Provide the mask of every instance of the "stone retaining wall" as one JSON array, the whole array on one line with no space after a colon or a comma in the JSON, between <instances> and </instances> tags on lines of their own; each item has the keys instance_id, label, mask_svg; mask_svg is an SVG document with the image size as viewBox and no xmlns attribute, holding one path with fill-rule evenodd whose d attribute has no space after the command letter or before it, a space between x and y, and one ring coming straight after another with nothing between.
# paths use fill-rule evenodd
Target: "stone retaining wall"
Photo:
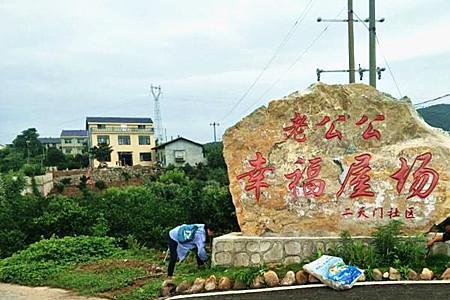
<instances>
[{"instance_id":1,"label":"stone retaining wall","mask_svg":"<svg viewBox=\"0 0 450 300\"><path fill-rule=\"evenodd\" d=\"M296 236L288 237L270 237L246 236L239 232L236 232L218 237L213 239L212 260L213 266L245 266L271 264L289 264L298 263L311 256L319 251L324 252L340 239L340 237L300 237ZM441 254L450 256L450 242L446 243L435 243L431 250L431 254ZM364 236L351 237L356 240L361 240L368 243L372 237ZM430 233L428 238L433 238L434 234Z\"/></svg>"},{"instance_id":2,"label":"stone retaining wall","mask_svg":"<svg viewBox=\"0 0 450 300\"><path fill-rule=\"evenodd\" d=\"M213 240L213 245L212 264L218 266L244 266L270 264L272 263L281 264L287 264L298 263L314 254L319 250L323 252L339 239L339 237L271 237L245 236L240 233L232 233L218 237ZM369 240L369 237L357 237L357 239Z\"/></svg>"}]
</instances>

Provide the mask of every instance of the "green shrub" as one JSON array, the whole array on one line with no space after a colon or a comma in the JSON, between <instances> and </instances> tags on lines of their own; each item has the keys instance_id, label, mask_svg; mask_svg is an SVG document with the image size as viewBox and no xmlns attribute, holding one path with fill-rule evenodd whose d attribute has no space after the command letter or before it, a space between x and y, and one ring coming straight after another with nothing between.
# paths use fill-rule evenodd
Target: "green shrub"
<instances>
[{"instance_id":1,"label":"green shrub","mask_svg":"<svg viewBox=\"0 0 450 300\"><path fill-rule=\"evenodd\" d=\"M93 223L93 219L92 212L89 212L87 208L80 203L79 199L58 195L53 195L43 200L41 205L43 210L42 214L35 218L33 222L36 227L44 237L49 237L55 234L60 237L70 235L81 235L90 233L91 224Z\"/></svg>"},{"instance_id":2,"label":"green shrub","mask_svg":"<svg viewBox=\"0 0 450 300\"><path fill-rule=\"evenodd\" d=\"M54 273L59 271L70 265L97 260L117 254L120 250L115 244L114 238L81 236L79 237L67 237L60 239L53 237L46 240L42 240L31 245L26 249L18 252L0 262L0 281L7 282L12 282L24 284L37 284L44 280Z\"/></svg>"},{"instance_id":3,"label":"green shrub","mask_svg":"<svg viewBox=\"0 0 450 300\"><path fill-rule=\"evenodd\" d=\"M99 189L99 190L103 190L107 188L107 186L105 182L101 180L99 180L95 182L95 187Z\"/></svg>"},{"instance_id":4,"label":"green shrub","mask_svg":"<svg viewBox=\"0 0 450 300\"><path fill-rule=\"evenodd\" d=\"M86 190L87 188L87 184L88 178L84 175L82 175L79 179L80 182L78 186L80 190Z\"/></svg>"},{"instance_id":5,"label":"green shrub","mask_svg":"<svg viewBox=\"0 0 450 300\"><path fill-rule=\"evenodd\" d=\"M64 184L60 182L56 182L54 186L56 190L58 193L62 193L64 190L65 186Z\"/></svg>"},{"instance_id":6,"label":"green shrub","mask_svg":"<svg viewBox=\"0 0 450 300\"><path fill-rule=\"evenodd\" d=\"M340 240L329 252L331 255L341 257L346 263L357 266L364 269L368 269L376 267L377 262L376 261L375 249L370 245L362 241L352 239L352 238L348 231L342 231Z\"/></svg>"},{"instance_id":7,"label":"green shrub","mask_svg":"<svg viewBox=\"0 0 450 300\"><path fill-rule=\"evenodd\" d=\"M379 265L386 266L392 266L397 258L398 259L397 251L400 241L402 230L403 222L395 220L385 225L378 226L376 231L372 235L373 239L372 244L374 247L377 258Z\"/></svg>"},{"instance_id":8,"label":"green shrub","mask_svg":"<svg viewBox=\"0 0 450 300\"><path fill-rule=\"evenodd\" d=\"M67 177L60 180L60 182L64 185L70 185L71 181L71 178L69 177Z\"/></svg>"},{"instance_id":9,"label":"green shrub","mask_svg":"<svg viewBox=\"0 0 450 300\"><path fill-rule=\"evenodd\" d=\"M34 176L44 175L46 170L39 165L37 164L24 164L21 169L24 174L31 177Z\"/></svg>"}]
</instances>

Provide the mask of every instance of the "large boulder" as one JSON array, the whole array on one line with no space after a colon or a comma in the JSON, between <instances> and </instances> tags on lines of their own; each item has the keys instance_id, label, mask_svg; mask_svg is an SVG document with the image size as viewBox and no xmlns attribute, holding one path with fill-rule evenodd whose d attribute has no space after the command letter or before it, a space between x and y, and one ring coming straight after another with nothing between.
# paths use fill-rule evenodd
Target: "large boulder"
<instances>
[{"instance_id":1,"label":"large boulder","mask_svg":"<svg viewBox=\"0 0 450 300\"><path fill-rule=\"evenodd\" d=\"M405 221L407 233L427 230L450 214L450 178L447 174L450 161L450 136L441 130L428 126L416 112L407 98L398 100L365 84L329 85L318 83L305 93L295 92L282 99L271 101L267 107L261 107L227 130L224 135L224 156L227 164L232 196L241 230L244 234L259 235L270 235L337 236L343 230L347 230L353 235L368 235L379 225L395 219Z\"/></svg>"}]
</instances>

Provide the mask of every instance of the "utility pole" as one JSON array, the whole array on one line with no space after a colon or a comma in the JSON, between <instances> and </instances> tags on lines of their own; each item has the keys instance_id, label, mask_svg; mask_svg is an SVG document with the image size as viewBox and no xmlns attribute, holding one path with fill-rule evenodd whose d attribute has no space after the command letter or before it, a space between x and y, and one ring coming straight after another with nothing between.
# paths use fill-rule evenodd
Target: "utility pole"
<instances>
[{"instance_id":1,"label":"utility pole","mask_svg":"<svg viewBox=\"0 0 450 300\"><path fill-rule=\"evenodd\" d=\"M220 124L215 122L209 124L211 125L209 126L213 126L214 134L214 142L217 142L216 135L216 126L220 126Z\"/></svg>"},{"instance_id":2,"label":"utility pole","mask_svg":"<svg viewBox=\"0 0 450 300\"><path fill-rule=\"evenodd\" d=\"M369 77L369 81L370 85L376 88L376 47L375 40L376 36L375 7L375 0L369 0L369 70L370 68Z\"/></svg>"},{"instance_id":3,"label":"utility pole","mask_svg":"<svg viewBox=\"0 0 450 300\"><path fill-rule=\"evenodd\" d=\"M30 141L28 140L26 140L27 150L27 164L31 163L30 162L30 148L29 150L30 146Z\"/></svg>"},{"instance_id":4,"label":"utility pole","mask_svg":"<svg viewBox=\"0 0 450 300\"><path fill-rule=\"evenodd\" d=\"M321 73L326 73L345 72L349 73L349 83L355 83L355 73L358 72L362 81L362 73L369 71L369 81L371 86L376 87L377 74L379 79L381 79L381 72L385 71L385 68L376 67L375 48L375 22L385 22L384 18L377 20L375 18L375 0L369 0L369 6L370 10L369 14L371 18L361 20L360 18L354 19L353 0L348 0L348 19L323 19L319 17L316 22L348 22L348 59L349 68L345 70L325 70L317 68L316 71L318 81L320 81L320 77ZM369 69L362 69L364 68L355 69L354 46L353 22L362 22L366 23L369 22L370 47L369 60Z\"/></svg>"},{"instance_id":5,"label":"utility pole","mask_svg":"<svg viewBox=\"0 0 450 300\"><path fill-rule=\"evenodd\" d=\"M155 86L151 85L151 92L153 96L154 100L154 106L155 120L156 134L156 138L159 143L163 143L163 134L162 121L159 103L159 99L161 95L161 87L159 86Z\"/></svg>"},{"instance_id":6,"label":"utility pole","mask_svg":"<svg viewBox=\"0 0 450 300\"><path fill-rule=\"evenodd\" d=\"M348 0L348 40L349 62L349 83L354 83L355 81L355 71L354 73L355 68L354 47L354 42L353 21L353 0Z\"/></svg>"}]
</instances>

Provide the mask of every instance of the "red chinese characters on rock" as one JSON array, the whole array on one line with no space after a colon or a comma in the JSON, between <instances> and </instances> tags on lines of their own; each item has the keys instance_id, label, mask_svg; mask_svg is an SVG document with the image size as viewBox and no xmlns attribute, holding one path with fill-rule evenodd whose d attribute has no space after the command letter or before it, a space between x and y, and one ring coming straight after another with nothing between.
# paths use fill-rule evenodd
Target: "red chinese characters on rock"
<instances>
[{"instance_id":1,"label":"red chinese characters on rock","mask_svg":"<svg viewBox=\"0 0 450 300\"><path fill-rule=\"evenodd\" d=\"M247 184L244 189L247 192L255 189L255 194L256 202L259 202L260 197L261 193L261 188L266 188L270 186L264 181L265 177L265 173L269 171L271 172L275 171L273 167L265 167L266 162L268 161L264 158L260 152L256 152L256 159L252 160L249 160L249 164L253 167L253 169L237 176L237 179L240 180L245 179L243 178L248 177Z\"/></svg>"},{"instance_id":2,"label":"red chinese characters on rock","mask_svg":"<svg viewBox=\"0 0 450 300\"><path fill-rule=\"evenodd\" d=\"M363 133L362 136L364 140L367 140L374 137L378 140L380 140L381 136L381 134L379 130L373 128L372 122L379 121L384 121L385 119L384 115L380 114L375 117L373 121L370 121L366 129ZM361 118L355 125L359 126L362 125L366 122L367 122L368 118L365 114Z\"/></svg>"},{"instance_id":3,"label":"red chinese characters on rock","mask_svg":"<svg viewBox=\"0 0 450 300\"><path fill-rule=\"evenodd\" d=\"M292 125L285 127L283 127L283 131L285 131L286 135L286 139L290 139L291 138L298 142L305 142L307 139L306 135L304 131L304 127L308 127L307 119L307 115L301 115L300 113L296 112L295 113L294 118L291 119L292 123Z\"/></svg>"},{"instance_id":4,"label":"red chinese characters on rock","mask_svg":"<svg viewBox=\"0 0 450 300\"><path fill-rule=\"evenodd\" d=\"M397 181L396 189L399 194L401 193L410 174L417 161L421 162L420 166L413 172L413 181L409 189L409 193L407 199L417 196L423 199L429 196L436 186L439 180L439 174L434 169L427 167L432 158L432 154L430 152L426 152L416 157L411 167L409 167L405 158L401 157L399 158L401 164L400 168L397 172L389 176Z\"/></svg>"},{"instance_id":5,"label":"red chinese characters on rock","mask_svg":"<svg viewBox=\"0 0 450 300\"><path fill-rule=\"evenodd\" d=\"M336 137L340 140L342 140L342 135L341 131L337 130L336 127L335 123L338 122L342 122L346 121L346 119L345 115L338 115L334 121L333 121L328 129L325 134L325 139L329 140ZM329 116L324 116L324 118L320 122L316 124L317 127L321 127L327 124L331 120Z\"/></svg>"},{"instance_id":6,"label":"red chinese characters on rock","mask_svg":"<svg viewBox=\"0 0 450 300\"><path fill-rule=\"evenodd\" d=\"M368 173L371 169L369 163L371 158L371 154L362 154L355 157L355 162L351 164L351 165L342 184L340 190L336 193L337 199L343 192L348 182L350 186L353 186L353 191L350 196L350 198L362 197L363 196L373 197L374 195L373 191L370 190L370 184L369 186L370 177Z\"/></svg>"},{"instance_id":7,"label":"red chinese characters on rock","mask_svg":"<svg viewBox=\"0 0 450 300\"><path fill-rule=\"evenodd\" d=\"M324 180L318 178L321 168L320 164L322 160L320 157L317 157L309 160L309 164L306 169L306 178L303 184L303 191L305 197L318 197L322 195L325 189L325 184ZM286 179L293 180L289 183L288 187L294 197L297 197L297 186L302 179L305 168L304 170L298 168L291 173L284 175ZM300 156L294 164L302 165L306 162Z\"/></svg>"},{"instance_id":8,"label":"red chinese characters on rock","mask_svg":"<svg viewBox=\"0 0 450 300\"><path fill-rule=\"evenodd\" d=\"M401 214L399 208L395 207L390 208L384 215L384 207L375 207L371 209L372 211L371 217L373 219L377 218L382 219L386 216L390 219L400 218ZM370 209L367 209L366 206L362 206L357 209L356 213L355 218L360 219L370 219L369 215L370 213ZM414 207L407 207L404 212L404 219L415 219L415 214ZM344 212L341 215L346 219L354 215L354 212L349 208L345 208Z\"/></svg>"}]
</instances>

